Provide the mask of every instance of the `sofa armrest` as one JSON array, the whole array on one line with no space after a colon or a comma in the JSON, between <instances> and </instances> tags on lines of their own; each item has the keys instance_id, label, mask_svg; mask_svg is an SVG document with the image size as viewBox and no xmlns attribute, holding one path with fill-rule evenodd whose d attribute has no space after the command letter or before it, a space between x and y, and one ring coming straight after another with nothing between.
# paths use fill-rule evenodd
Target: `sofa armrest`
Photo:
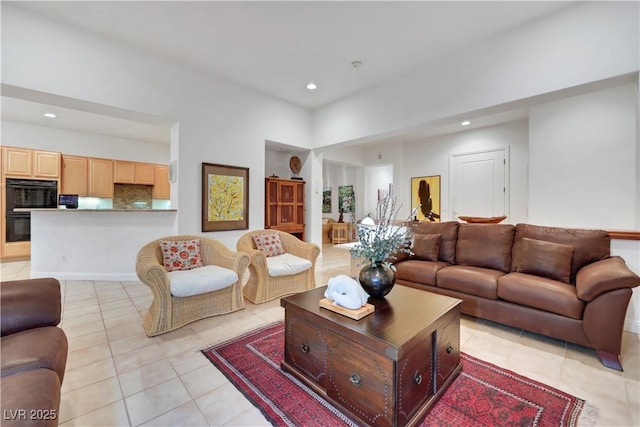
<instances>
[{"instance_id":1,"label":"sofa armrest","mask_svg":"<svg viewBox=\"0 0 640 427\"><path fill-rule=\"evenodd\" d=\"M53 278L41 278L0 282L0 316L1 336L39 327L59 325L61 318L61 295L59 281Z\"/></svg>"},{"instance_id":2,"label":"sofa armrest","mask_svg":"<svg viewBox=\"0 0 640 427\"><path fill-rule=\"evenodd\" d=\"M578 271L576 278L576 289L578 298L584 301L591 301L600 295L610 291L625 288L632 288L640 285L640 277L628 268L623 259L617 256L615 256L595 262L585 266Z\"/></svg>"}]
</instances>

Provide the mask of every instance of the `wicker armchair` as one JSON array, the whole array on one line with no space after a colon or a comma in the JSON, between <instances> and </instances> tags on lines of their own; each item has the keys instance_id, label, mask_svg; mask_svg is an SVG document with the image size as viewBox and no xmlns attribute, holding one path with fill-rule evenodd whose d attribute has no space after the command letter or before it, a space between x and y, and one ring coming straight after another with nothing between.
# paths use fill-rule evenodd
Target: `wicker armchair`
<instances>
[{"instance_id":1,"label":"wicker armchair","mask_svg":"<svg viewBox=\"0 0 640 427\"><path fill-rule=\"evenodd\" d=\"M237 250L249 254L251 261L249 267L250 277L243 291L244 297L256 304L270 301L279 297L308 290L315 288L315 264L320 251L317 245L302 241L290 234L276 230L258 230L245 233L237 242ZM284 251L295 256L309 260L312 264L311 268L303 272L286 276L271 277L268 272L267 263L267 258L264 252L257 250L253 236L267 233L277 233L280 238Z\"/></svg>"},{"instance_id":2,"label":"wicker armchair","mask_svg":"<svg viewBox=\"0 0 640 427\"><path fill-rule=\"evenodd\" d=\"M242 287L241 282L250 261L248 254L234 252L218 241L195 235L176 235L161 238L148 243L139 250L136 262L136 273L141 282L150 287L153 293L153 300L147 312L143 317L143 325L148 336L154 336L174 330L192 322L208 317L233 312L244 308L244 303L241 291ZM171 294L169 281L164 267L160 242L165 239L174 241L200 239L202 261L204 265L215 265L232 270L238 275L239 280L230 286L216 291L185 297L176 297Z\"/></svg>"}]
</instances>

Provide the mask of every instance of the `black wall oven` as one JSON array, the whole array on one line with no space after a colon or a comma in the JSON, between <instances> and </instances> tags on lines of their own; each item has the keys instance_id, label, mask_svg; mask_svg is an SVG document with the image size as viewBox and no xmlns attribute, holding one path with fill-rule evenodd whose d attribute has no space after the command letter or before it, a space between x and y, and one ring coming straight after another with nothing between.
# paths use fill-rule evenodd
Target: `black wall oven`
<instances>
[{"instance_id":1,"label":"black wall oven","mask_svg":"<svg viewBox=\"0 0 640 427\"><path fill-rule=\"evenodd\" d=\"M18 179L6 178L6 199L5 203L6 211L6 242L30 241L30 212L21 212L15 210L25 208L31 209L44 208L56 208L58 195L57 188L57 181L21 179Z\"/></svg>"}]
</instances>

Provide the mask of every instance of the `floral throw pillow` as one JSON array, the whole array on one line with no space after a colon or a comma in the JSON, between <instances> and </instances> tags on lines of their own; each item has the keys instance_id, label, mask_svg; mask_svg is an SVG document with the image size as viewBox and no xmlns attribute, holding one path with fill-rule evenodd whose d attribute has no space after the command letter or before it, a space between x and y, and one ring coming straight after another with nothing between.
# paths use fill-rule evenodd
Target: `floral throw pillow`
<instances>
[{"instance_id":1,"label":"floral throw pillow","mask_svg":"<svg viewBox=\"0 0 640 427\"><path fill-rule=\"evenodd\" d=\"M195 240L173 241L161 241L161 246L163 257L163 262L164 266L167 271L188 270L199 267L203 267L203 265L200 248L200 239L193 239Z\"/></svg>"},{"instance_id":2,"label":"floral throw pillow","mask_svg":"<svg viewBox=\"0 0 640 427\"><path fill-rule=\"evenodd\" d=\"M265 253L267 257L277 256L285 254L281 241L278 234L274 233L267 233L263 234L258 234L253 236L254 241L257 249Z\"/></svg>"}]
</instances>

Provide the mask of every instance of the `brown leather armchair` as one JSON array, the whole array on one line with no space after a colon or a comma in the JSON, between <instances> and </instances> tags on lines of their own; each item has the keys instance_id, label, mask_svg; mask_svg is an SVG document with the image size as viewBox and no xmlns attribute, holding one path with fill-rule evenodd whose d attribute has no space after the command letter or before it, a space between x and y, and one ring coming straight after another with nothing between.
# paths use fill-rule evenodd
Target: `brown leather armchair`
<instances>
[{"instance_id":1,"label":"brown leather armchair","mask_svg":"<svg viewBox=\"0 0 640 427\"><path fill-rule=\"evenodd\" d=\"M1 282L0 287L1 369L0 387L1 404L3 411L2 426L57 426L60 401L60 390L64 375L67 360L68 344L65 333L57 326L61 319L61 295L59 282L52 278L35 279Z\"/></svg>"}]
</instances>

